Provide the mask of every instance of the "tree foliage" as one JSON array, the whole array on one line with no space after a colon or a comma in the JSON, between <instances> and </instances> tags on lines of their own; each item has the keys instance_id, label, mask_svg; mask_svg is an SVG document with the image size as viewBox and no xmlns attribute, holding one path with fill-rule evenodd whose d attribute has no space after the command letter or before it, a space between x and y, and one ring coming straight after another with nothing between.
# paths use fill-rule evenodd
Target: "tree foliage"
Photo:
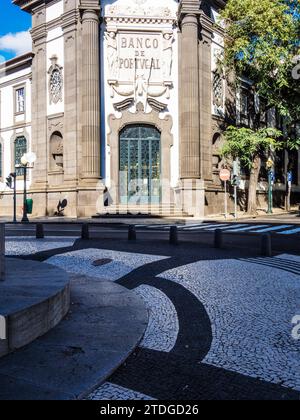
<instances>
[{"instance_id":1,"label":"tree foliage","mask_svg":"<svg viewBox=\"0 0 300 420\"><path fill-rule=\"evenodd\" d=\"M225 137L226 141L221 151L222 156L226 158L239 159L244 167L251 169L254 159L258 156L263 158L268 150L275 151L285 147L280 139L282 135L281 131L273 128L263 128L256 131L249 128L238 128L233 126L229 126L225 133Z\"/></svg>"},{"instance_id":2,"label":"tree foliage","mask_svg":"<svg viewBox=\"0 0 300 420\"><path fill-rule=\"evenodd\" d=\"M295 69L300 51L300 0L228 0L227 5L221 15L226 34L225 46L224 63L228 71L234 70L238 77L247 74L252 81L258 94L265 99L270 107L275 107L286 120L291 122L300 119L300 93L299 89L300 80L295 78Z\"/></svg>"}]
</instances>

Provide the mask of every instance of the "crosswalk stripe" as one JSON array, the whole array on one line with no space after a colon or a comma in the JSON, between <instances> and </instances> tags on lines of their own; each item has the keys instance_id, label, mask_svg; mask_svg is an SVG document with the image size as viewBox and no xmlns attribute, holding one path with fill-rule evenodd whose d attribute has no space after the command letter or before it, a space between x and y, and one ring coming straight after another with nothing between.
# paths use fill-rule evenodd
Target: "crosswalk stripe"
<instances>
[{"instance_id":1,"label":"crosswalk stripe","mask_svg":"<svg viewBox=\"0 0 300 420\"><path fill-rule=\"evenodd\" d=\"M293 229L288 230L283 232L278 232L278 234L282 234L286 235L291 234L295 234L300 232L300 226L299 228Z\"/></svg>"},{"instance_id":2,"label":"crosswalk stripe","mask_svg":"<svg viewBox=\"0 0 300 420\"><path fill-rule=\"evenodd\" d=\"M137 227L149 229L163 229L171 227L172 225L157 224L155 225L134 225Z\"/></svg>"},{"instance_id":3,"label":"crosswalk stripe","mask_svg":"<svg viewBox=\"0 0 300 420\"><path fill-rule=\"evenodd\" d=\"M229 225L227 224L216 224L214 225L212 226L214 227L207 228L207 226L203 227L203 230L212 231L213 231L217 228L225 227Z\"/></svg>"},{"instance_id":4,"label":"crosswalk stripe","mask_svg":"<svg viewBox=\"0 0 300 420\"><path fill-rule=\"evenodd\" d=\"M232 229L227 230L231 232L246 231L250 231L250 230L262 227L266 227L269 225L252 225L250 226L245 226L241 228L237 228L237 229L234 227L232 227Z\"/></svg>"},{"instance_id":5,"label":"crosswalk stripe","mask_svg":"<svg viewBox=\"0 0 300 420\"><path fill-rule=\"evenodd\" d=\"M214 224L200 224L192 226L184 227L183 228L184 231L195 230L200 230L210 228L217 225Z\"/></svg>"},{"instance_id":6,"label":"crosswalk stripe","mask_svg":"<svg viewBox=\"0 0 300 420\"><path fill-rule=\"evenodd\" d=\"M264 229L255 230L254 232L257 233L262 233L274 231L280 230L292 227L291 225L280 225L278 226L274 226L268 227Z\"/></svg>"},{"instance_id":7,"label":"crosswalk stripe","mask_svg":"<svg viewBox=\"0 0 300 420\"><path fill-rule=\"evenodd\" d=\"M222 226L221 224L218 228L218 229L223 230L225 230L233 228L233 225L229 225L227 224ZM236 229L238 227L246 226L248 225L242 224L237 224L235 225ZM214 228L210 228L212 229L207 229L208 231L212 231L216 229Z\"/></svg>"}]
</instances>

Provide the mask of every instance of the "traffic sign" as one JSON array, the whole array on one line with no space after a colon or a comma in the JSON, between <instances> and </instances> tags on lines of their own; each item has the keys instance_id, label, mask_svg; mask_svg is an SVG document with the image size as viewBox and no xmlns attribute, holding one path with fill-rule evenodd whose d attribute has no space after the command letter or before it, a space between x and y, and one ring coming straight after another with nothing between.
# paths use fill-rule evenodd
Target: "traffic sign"
<instances>
[{"instance_id":1,"label":"traffic sign","mask_svg":"<svg viewBox=\"0 0 300 420\"><path fill-rule=\"evenodd\" d=\"M220 172L220 180L225 182L230 180L231 176L231 172L227 169L222 169Z\"/></svg>"}]
</instances>

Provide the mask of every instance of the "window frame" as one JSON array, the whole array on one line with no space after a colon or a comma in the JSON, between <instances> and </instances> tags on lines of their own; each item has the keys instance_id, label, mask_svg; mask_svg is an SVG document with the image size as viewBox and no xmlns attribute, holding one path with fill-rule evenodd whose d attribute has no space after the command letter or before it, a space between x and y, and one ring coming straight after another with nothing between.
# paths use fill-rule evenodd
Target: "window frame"
<instances>
[{"instance_id":1,"label":"window frame","mask_svg":"<svg viewBox=\"0 0 300 420\"><path fill-rule=\"evenodd\" d=\"M26 84L22 84L14 87L14 115L17 116L24 115L24 119L25 119L26 109ZM24 92L24 110L22 111L18 110L18 91L22 90L23 88Z\"/></svg>"}]
</instances>

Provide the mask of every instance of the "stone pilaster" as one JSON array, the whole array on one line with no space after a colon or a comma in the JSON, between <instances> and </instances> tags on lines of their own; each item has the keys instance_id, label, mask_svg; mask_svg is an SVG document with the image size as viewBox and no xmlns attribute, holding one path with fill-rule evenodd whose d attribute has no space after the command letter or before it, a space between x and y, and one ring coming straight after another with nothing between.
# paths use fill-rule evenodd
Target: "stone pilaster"
<instances>
[{"instance_id":1,"label":"stone pilaster","mask_svg":"<svg viewBox=\"0 0 300 420\"><path fill-rule=\"evenodd\" d=\"M79 132L77 123L79 112L79 105L77 87L79 83L77 60L77 55L79 50L78 43L78 28L79 12L76 6L76 1L70 2L64 4L64 13L62 17L62 26L64 33L64 120L64 184L76 188L79 178L78 161L78 142Z\"/></svg>"},{"instance_id":2,"label":"stone pilaster","mask_svg":"<svg viewBox=\"0 0 300 420\"><path fill-rule=\"evenodd\" d=\"M180 175L181 179L195 179L200 178L200 136L199 97L199 62L198 39L198 18L197 14L188 12L182 16L181 25L181 54L180 61L181 65L180 74Z\"/></svg>"},{"instance_id":3,"label":"stone pilaster","mask_svg":"<svg viewBox=\"0 0 300 420\"><path fill-rule=\"evenodd\" d=\"M31 174L32 180L31 191L35 191L39 194L36 199L34 208L35 214L46 215L46 200L47 178L48 169L47 136L47 71L46 48L47 31L46 28L46 7L43 5L32 10L32 32L33 50L34 56L32 66L32 130L31 149L37 156L34 169Z\"/></svg>"},{"instance_id":4,"label":"stone pilaster","mask_svg":"<svg viewBox=\"0 0 300 420\"><path fill-rule=\"evenodd\" d=\"M200 31L199 54L199 72L200 94L200 151L201 161L200 165L201 169L201 177L206 181L212 181L212 67L211 63L212 51L212 38L213 34L212 23L203 12L200 17Z\"/></svg>"},{"instance_id":5,"label":"stone pilaster","mask_svg":"<svg viewBox=\"0 0 300 420\"><path fill-rule=\"evenodd\" d=\"M199 49L199 28L200 0L182 0L180 7L180 25L181 29L180 40L180 66L179 70L180 76L180 109L179 113L180 123L180 181L176 192L178 195L183 211L198 217L203 217L204 213L204 183L202 179L201 166L200 120L200 72L199 68L200 64Z\"/></svg>"},{"instance_id":6,"label":"stone pilaster","mask_svg":"<svg viewBox=\"0 0 300 420\"><path fill-rule=\"evenodd\" d=\"M82 170L81 175L83 183L96 184L100 178L100 95L99 60L99 12L98 8L94 9L88 8L82 11L82 69L83 72L82 77Z\"/></svg>"}]
</instances>

